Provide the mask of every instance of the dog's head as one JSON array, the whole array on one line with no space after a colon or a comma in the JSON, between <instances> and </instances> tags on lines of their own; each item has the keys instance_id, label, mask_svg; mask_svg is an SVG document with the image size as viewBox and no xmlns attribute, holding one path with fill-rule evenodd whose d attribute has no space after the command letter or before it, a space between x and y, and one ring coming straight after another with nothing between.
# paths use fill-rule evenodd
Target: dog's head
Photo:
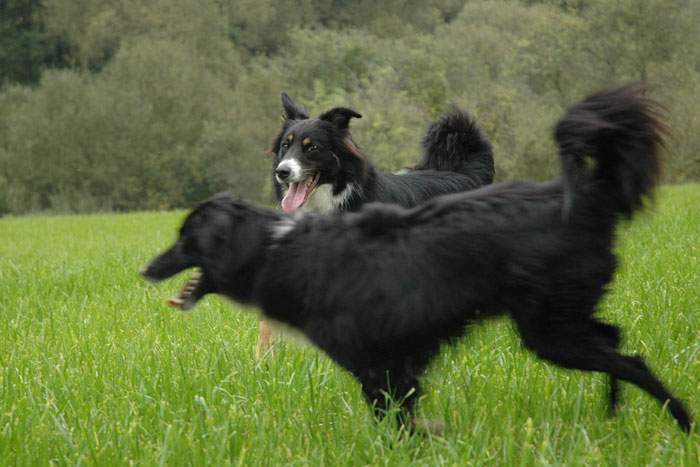
<instances>
[{"instance_id":1,"label":"dog's head","mask_svg":"<svg viewBox=\"0 0 700 467\"><path fill-rule=\"evenodd\" d=\"M272 152L275 158L273 169L282 207L285 212L293 211L305 204L319 186L330 183L334 192L338 192L344 188L343 172L357 170L357 165L364 166L364 158L352 141L349 134L349 122L351 118L361 118L360 114L349 108L337 107L323 113L317 118L310 118L307 112L291 100L287 93L282 93L283 115L283 127L273 143Z\"/></svg>"},{"instance_id":2,"label":"dog's head","mask_svg":"<svg viewBox=\"0 0 700 467\"><path fill-rule=\"evenodd\" d=\"M184 310L194 307L201 298L210 293L219 293L240 301L246 301L253 272L247 269L264 238L263 231L264 219L271 215L236 200L229 194L220 194L196 207L186 218L179 231L178 238L172 246L149 262L141 271L144 278L157 283L171 277L187 269L196 268L191 277L185 284L179 293L168 300L169 305Z\"/></svg>"}]
</instances>

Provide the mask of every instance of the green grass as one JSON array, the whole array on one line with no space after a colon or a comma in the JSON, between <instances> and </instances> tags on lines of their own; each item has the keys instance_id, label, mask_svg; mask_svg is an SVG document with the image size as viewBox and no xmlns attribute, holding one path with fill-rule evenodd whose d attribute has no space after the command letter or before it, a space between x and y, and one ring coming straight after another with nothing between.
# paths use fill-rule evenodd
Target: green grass
<instances>
[{"instance_id":1,"label":"green grass","mask_svg":"<svg viewBox=\"0 0 700 467\"><path fill-rule=\"evenodd\" d=\"M181 278L158 287L144 283L137 274L140 265L172 241L183 212L0 219L0 465L226 464L261 465L483 465L700 465L700 435L685 436L663 409L639 389L625 384L619 415L606 418L602 375L561 370L538 361L524 350L507 319L478 326L456 346L444 350L424 379L425 395L418 406L423 416L444 419L449 427L443 437L408 436L372 418L353 379L312 348L285 341L260 366L254 362L256 316L213 296L189 313L173 312L163 300L180 285ZM600 313L626 330L625 349L645 353L653 369L700 416L700 185L664 187L652 209L620 227L621 268Z\"/></svg>"}]
</instances>

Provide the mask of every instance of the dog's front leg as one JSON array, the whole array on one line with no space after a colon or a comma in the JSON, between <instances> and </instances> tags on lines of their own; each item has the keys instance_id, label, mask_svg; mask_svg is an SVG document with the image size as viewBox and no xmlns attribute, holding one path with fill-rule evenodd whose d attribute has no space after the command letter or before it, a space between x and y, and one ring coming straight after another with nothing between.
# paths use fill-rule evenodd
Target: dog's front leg
<instances>
[{"instance_id":1,"label":"dog's front leg","mask_svg":"<svg viewBox=\"0 0 700 467\"><path fill-rule=\"evenodd\" d=\"M419 393L419 386L417 378L405 372L383 368L370 368L361 370L357 375L361 383L364 395L368 402L372 407L376 417L382 419L387 415L396 412L396 419L400 426L404 426L411 430L414 426L412 412Z\"/></svg>"}]
</instances>

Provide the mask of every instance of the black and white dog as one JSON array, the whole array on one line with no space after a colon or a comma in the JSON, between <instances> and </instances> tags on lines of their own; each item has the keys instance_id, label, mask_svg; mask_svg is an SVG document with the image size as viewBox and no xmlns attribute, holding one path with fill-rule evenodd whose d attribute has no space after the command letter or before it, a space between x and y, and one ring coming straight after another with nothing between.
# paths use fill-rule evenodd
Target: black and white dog
<instances>
[{"instance_id":1,"label":"black and white dog","mask_svg":"<svg viewBox=\"0 0 700 467\"><path fill-rule=\"evenodd\" d=\"M367 202L388 202L410 208L437 195L474 189L492 183L494 174L494 164L491 146L469 114L462 110L455 108L429 127L423 141L424 156L412 170L404 170L397 174L378 171L354 143L349 132L350 118L361 118L360 114L349 108L337 107L324 112L317 118L310 118L308 112L294 102L286 93L282 93L283 125L275 139L271 151L274 157L273 174L275 190L283 211L288 213L297 209L320 213L355 211ZM260 358L270 345L272 331L265 321L261 321L256 346L256 358Z\"/></svg>"},{"instance_id":2,"label":"black and white dog","mask_svg":"<svg viewBox=\"0 0 700 467\"><path fill-rule=\"evenodd\" d=\"M397 204L409 208L437 195L474 189L493 182L494 166L491 146L473 120L465 111L456 108L446 114L429 128L423 142L424 152L422 159L413 169L399 174L379 172L354 143L349 132L350 118L361 118L360 114L349 108L337 107L324 112L317 118L313 118L300 106L294 103L286 93L282 93L283 113L283 125L273 144L271 151L274 156L273 168L275 188L283 210L289 212L298 209L323 213L358 210L364 203L377 201Z\"/></svg>"},{"instance_id":3,"label":"black and white dog","mask_svg":"<svg viewBox=\"0 0 700 467\"><path fill-rule=\"evenodd\" d=\"M566 368L608 373L610 408L617 406L619 379L636 385L665 405L684 431L690 430L692 418L684 406L655 376L640 356L620 353L621 329L596 317L596 307L615 271L614 238L618 219L631 216L652 192L659 172L658 153L662 130L653 103L634 86L595 94L570 109L555 131L562 163L562 180L545 183L516 182L493 185L472 191L442 196L410 209L384 204L367 205L358 212L326 216L298 213L292 216L258 208L223 194L200 205L186 218L175 244L151 261L141 273L156 282L190 268L198 268L197 274L170 303L184 310L193 307L205 294L214 293L259 306L265 317L294 327L358 379L368 400L383 413L387 393L410 411L419 394L418 379L442 343L465 334L468 324L506 313L514 320L525 345L541 358ZM596 162L591 169L585 159Z\"/></svg>"}]
</instances>

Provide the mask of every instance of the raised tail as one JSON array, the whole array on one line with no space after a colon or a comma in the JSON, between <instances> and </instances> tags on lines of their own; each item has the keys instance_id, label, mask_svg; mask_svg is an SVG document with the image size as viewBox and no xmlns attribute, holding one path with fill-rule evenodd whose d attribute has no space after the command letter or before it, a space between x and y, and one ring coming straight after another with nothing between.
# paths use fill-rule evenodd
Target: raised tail
<instances>
[{"instance_id":1,"label":"raised tail","mask_svg":"<svg viewBox=\"0 0 700 467\"><path fill-rule=\"evenodd\" d=\"M466 112L458 108L454 108L430 126L423 141L424 155L420 162L415 166L415 170L431 170L456 172L468 176L473 182L471 189L492 183L494 175L494 164L491 144L483 134L471 116Z\"/></svg>"},{"instance_id":2,"label":"raised tail","mask_svg":"<svg viewBox=\"0 0 700 467\"><path fill-rule=\"evenodd\" d=\"M660 118L660 106L645 95L643 87L637 83L619 88L600 92L592 95L570 108L555 130L555 138L559 146L562 163L562 179L564 190L564 217L568 216L572 210L576 211L580 192L589 188L604 195L606 204L616 213L628 216L641 207L645 198L650 195L659 177L659 151L662 145L665 128ZM585 162L586 157L595 160L595 166L589 169Z\"/></svg>"}]
</instances>

